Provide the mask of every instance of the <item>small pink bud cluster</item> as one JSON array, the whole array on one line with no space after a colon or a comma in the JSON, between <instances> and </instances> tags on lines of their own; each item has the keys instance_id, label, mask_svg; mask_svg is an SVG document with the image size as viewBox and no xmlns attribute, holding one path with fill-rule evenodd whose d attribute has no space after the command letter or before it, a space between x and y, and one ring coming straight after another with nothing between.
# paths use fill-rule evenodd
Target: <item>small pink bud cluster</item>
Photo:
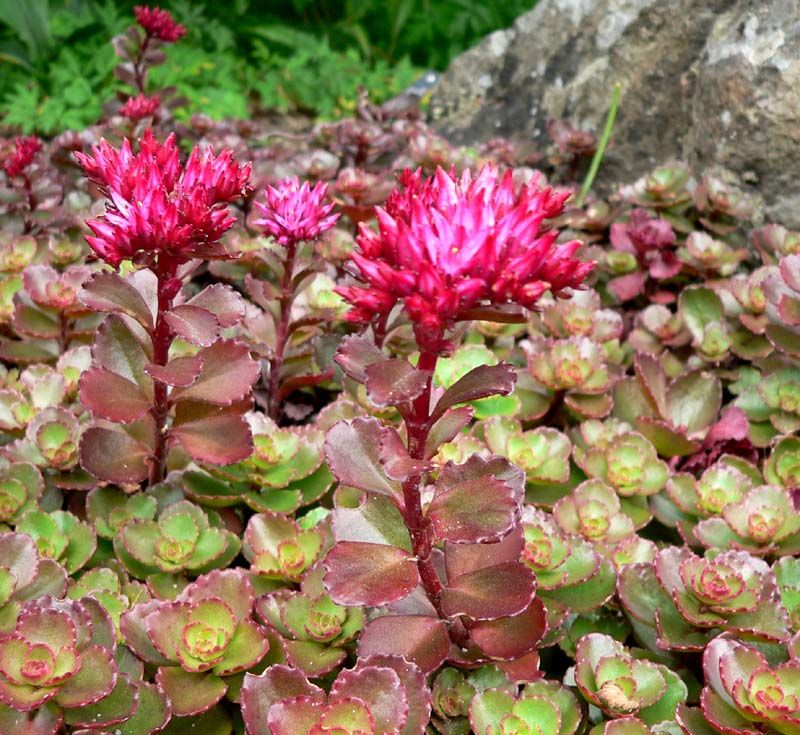
<instances>
[{"instance_id":1,"label":"small pink bud cluster","mask_svg":"<svg viewBox=\"0 0 800 735\"><path fill-rule=\"evenodd\" d=\"M161 104L161 99L159 95L149 96L142 94L130 97L122 107L119 112L120 115L127 118L132 121L138 121L149 117L153 117Z\"/></svg>"},{"instance_id":2,"label":"small pink bud cluster","mask_svg":"<svg viewBox=\"0 0 800 735\"><path fill-rule=\"evenodd\" d=\"M262 216L255 224L261 227L279 243L283 246L316 239L335 224L340 215L331 213L334 207L333 203L325 203L327 184L319 182L312 188L307 181L301 185L296 177L280 180L276 187L267 187L265 191L265 203L256 202L255 206Z\"/></svg>"},{"instance_id":3,"label":"small pink bud cluster","mask_svg":"<svg viewBox=\"0 0 800 735\"><path fill-rule=\"evenodd\" d=\"M148 265L159 252L179 264L194 258L221 259L229 256L218 240L236 223L226 205L248 193L251 164L238 164L228 149L217 156L209 149L194 148L185 166L181 164L178 149L172 134L161 144L148 129L140 141L139 153L134 154L127 138L119 151L105 141L92 148L92 154L75 153L86 176L99 186L108 200L105 214L86 223L94 234L86 240L98 256L116 268L122 260L139 256L138 261Z\"/></svg>"},{"instance_id":4,"label":"small pink bud cluster","mask_svg":"<svg viewBox=\"0 0 800 735\"><path fill-rule=\"evenodd\" d=\"M365 324L386 315L401 300L413 324L420 348L439 353L447 348L442 335L473 307L488 304L515 304L532 308L546 290L558 295L566 289L578 287L593 269L595 263L578 261L573 256L581 244L578 240L556 245L558 231L546 226L543 222L562 213L568 193L556 193L533 178L516 193L511 170L501 177L495 167L486 166L475 179L468 170L460 178L439 168L433 177L423 178L421 171L406 170L399 179L404 188L393 191L384 208L376 208L379 228L377 232L362 223L357 240L361 251L351 256L366 284L339 288L339 293L354 306L348 318Z\"/></svg>"},{"instance_id":5,"label":"small pink bud cluster","mask_svg":"<svg viewBox=\"0 0 800 735\"><path fill-rule=\"evenodd\" d=\"M148 35L166 43L175 43L188 33L186 27L176 22L169 11L153 6L135 6L134 13L137 21Z\"/></svg>"},{"instance_id":6,"label":"small pink bud cluster","mask_svg":"<svg viewBox=\"0 0 800 735\"><path fill-rule=\"evenodd\" d=\"M25 137L19 136L14 139L13 146L8 153L3 156L2 167L3 170L9 178L17 177L24 172L32 163L36 154L43 149L43 143L37 136L29 136Z\"/></svg>"}]
</instances>

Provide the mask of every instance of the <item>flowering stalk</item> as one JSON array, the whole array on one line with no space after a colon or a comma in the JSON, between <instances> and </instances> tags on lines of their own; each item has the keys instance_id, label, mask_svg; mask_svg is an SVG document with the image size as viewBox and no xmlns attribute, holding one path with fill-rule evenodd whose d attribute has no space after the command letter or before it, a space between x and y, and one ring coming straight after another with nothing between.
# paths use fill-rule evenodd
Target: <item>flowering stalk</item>
<instances>
[{"instance_id":1,"label":"flowering stalk","mask_svg":"<svg viewBox=\"0 0 800 735\"><path fill-rule=\"evenodd\" d=\"M323 202L327 192L327 184L319 183L312 188L307 182L300 184L296 177L280 181L276 187L268 187L265 192L265 203L254 202L262 218L255 222L282 247L280 291L277 297L278 313L275 322L275 345L269 362L270 366L267 394L269 416L276 421L280 419L282 414L281 375L286 355L287 345L292 333L291 311L296 295L295 266L299 248L303 241L313 241L335 224L339 215L332 215L333 204Z\"/></svg>"},{"instance_id":2,"label":"flowering stalk","mask_svg":"<svg viewBox=\"0 0 800 735\"><path fill-rule=\"evenodd\" d=\"M84 467L102 480L133 485L146 479L151 486L164 479L170 442L178 441L194 459L225 464L244 459L251 451L251 435L243 414L247 411L258 367L244 344L220 338L220 330L238 323L245 311L240 297L230 289L214 284L185 303L175 303L191 261L230 258L219 239L235 224L227 205L247 192L250 166L235 163L229 150L217 155L196 148L182 165L173 136L160 144L148 129L140 142L140 150L135 155L127 139L118 151L104 141L88 155L77 154L78 162L107 197L106 213L87 223L94 234L86 238L96 255L116 268L126 259L143 267L124 279L109 273L100 273L83 286L82 303L96 310L124 314L138 322L148 339L144 340L118 317L109 317L99 330L95 343L93 368L82 375L80 399L103 422L87 430L80 445ZM176 336L200 349L194 355L170 359L170 348ZM114 350L122 350L136 367L128 370L113 357ZM121 447L128 460L112 463ZM116 405L108 405L107 393L118 393ZM225 384L220 384L220 373L227 373Z\"/></svg>"}]
</instances>

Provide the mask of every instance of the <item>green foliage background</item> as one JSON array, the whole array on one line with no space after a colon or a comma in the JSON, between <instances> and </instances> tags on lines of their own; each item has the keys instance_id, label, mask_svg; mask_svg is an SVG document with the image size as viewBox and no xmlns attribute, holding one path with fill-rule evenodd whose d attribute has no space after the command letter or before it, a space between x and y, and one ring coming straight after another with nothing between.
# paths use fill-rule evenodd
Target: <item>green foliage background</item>
<instances>
[{"instance_id":1,"label":"green foliage background","mask_svg":"<svg viewBox=\"0 0 800 735\"><path fill-rule=\"evenodd\" d=\"M492 30L510 25L516 16L530 9L536 0L356 0L164 0L160 3L190 29L187 38L167 49L168 61L151 75L154 87L174 85L191 103L182 113L188 115L201 111L213 117L246 117L258 109L296 110L326 119L352 112L359 86L366 87L377 102L393 96L409 85L425 69L444 69L452 58ZM26 133L54 134L66 129L79 129L96 121L118 85L112 74L116 61L109 39L132 23L133 2L125 0L0 0L0 122Z\"/></svg>"}]
</instances>

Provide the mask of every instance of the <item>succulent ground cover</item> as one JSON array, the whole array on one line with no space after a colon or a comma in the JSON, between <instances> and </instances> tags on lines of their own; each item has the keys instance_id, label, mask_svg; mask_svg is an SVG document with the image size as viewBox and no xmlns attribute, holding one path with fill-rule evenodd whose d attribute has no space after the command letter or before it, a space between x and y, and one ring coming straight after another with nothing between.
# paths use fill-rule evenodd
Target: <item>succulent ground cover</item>
<instances>
[{"instance_id":1,"label":"succulent ground cover","mask_svg":"<svg viewBox=\"0 0 800 735\"><path fill-rule=\"evenodd\" d=\"M160 96L143 99L150 56L131 43L179 43L182 34L169 15L149 9L121 47L122 76L133 81L127 113L54 140L10 139L2 143L0 267L0 734L179 735L532 735L796 735L800 730L800 439L800 235L775 224L755 225L748 201L735 185L670 164L610 197L575 205L573 174L594 146L592 135L553 124L555 149L542 155L506 140L462 150L433 135L413 109L378 108L365 100L356 118L277 140L254 124L171 123Z\"/></svg>"}]
</instances>

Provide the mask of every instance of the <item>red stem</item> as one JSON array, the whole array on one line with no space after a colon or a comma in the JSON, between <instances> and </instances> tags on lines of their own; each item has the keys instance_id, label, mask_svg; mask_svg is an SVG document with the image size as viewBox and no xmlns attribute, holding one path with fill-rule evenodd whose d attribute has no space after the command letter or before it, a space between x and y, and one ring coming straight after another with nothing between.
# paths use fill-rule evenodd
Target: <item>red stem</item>
<instances>
[{"instance_id":1,"label":"red stem","mask_svg":"<svg viewBox=\"0 0 800 735\"><path fill-rule=\"evenodd\" d=\"M411 535L413 550L416 557L421 580L427 596L441 617L444 618L439 597L442 585L431 558L433 535L429 520L423 515L420 490L423 478L421 474L415 474L408 477L402 485L405 508L405 521ZM420 356L417 369L431 371L424 392L413 402L411 412L405 418L408 440L408 452L412 458L421 460L425 459L425 450L428 434L431 428L430 409L432 377L438 358L436 353L422 351Z\"/></svg>"},{"instance_id":2,"label":"red stem","mask_svg":"<svg viewBox=\"0 0 800 735\"><path fill-rule=\"evenodd\" d=\"M285 246L286 252L283 275L281 281L281 292L278 299L280 308L276 334L276 343L272 358L270 360L270 373L268 389L268 397L269 415L275 422L280 419L282 411L280 396L280 374L284 363L286 347L288 340L291 309L294 291L292 282L297 246L297 242L290 242Z\"/></svg>"},{"instance_id":3,"label":"red stem","mask_svg":"<svg viewBox=\"0 0 800 735\"><path fill-rule=\"evenodd\" d=\"M146 81L147 69L143 62L144 56L150 43L151 36L147 33L140 47L136 57L133 62L134 78L134 84L137 90L140 94L144 94Z\"/></svg>"},{"instance_id":4,"label":"red stem","mask_svg":"<svg viewBox=\"0 0 800 735\"><path fill-rule=\"evenodd\" d=\"M155 328L152 333L153 349L153 362L157 365L166 365L168 361L169 351L174 336L165 318L172 306L176 292L173 284L176 277L177 265L172 260L160 256L155 268L158 281L158 308ZM168 433L167 421L169 410L169 399L166 384L154 381L154 403L151 411L156 427L156 445L153 455L149 479L149 486L153 486L164 479L166 472L167 445Z\"/></svg>"}]
</instances>

